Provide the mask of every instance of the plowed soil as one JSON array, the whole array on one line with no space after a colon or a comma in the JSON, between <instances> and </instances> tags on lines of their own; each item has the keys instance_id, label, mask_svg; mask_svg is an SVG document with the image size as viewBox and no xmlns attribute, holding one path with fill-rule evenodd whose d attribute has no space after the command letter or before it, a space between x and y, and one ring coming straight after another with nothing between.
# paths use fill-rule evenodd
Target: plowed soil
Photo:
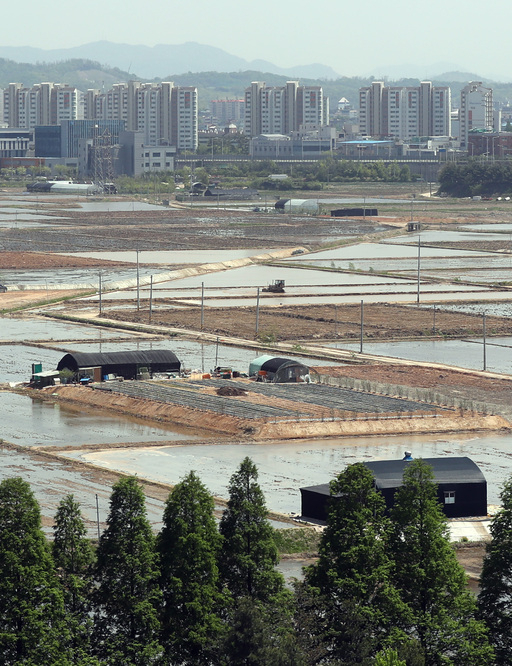
<instances>
[{"instance_id":1,"label":"plowed soil","mask_svg":"<svg viewBox=\"0 0 512 666\"><path fill-rule=\"evenodd\" d=\"M259 338L268 341L360 339L361 311L359 305L286 306L286 301L278 296L263 299L264 306L260 307L258 336L256 336L256 309L247 307L234 309L212 308L205 309L203 330L211 334L249 339ZM383 304L366 304L364 308L364 338L378 340L432 336L459 337L482 334L482 317L470 314L436 311L435 330L432 309ZM196 330L201 330L201 308L171 309L160 309L152 312L151 324ZM148 324L149 318L148 302L141 301L141 310L108 310L108 303L104 303L103 317L110 319ZM512 335L512 322L508 318L487 317L486 329L488 335ZM275 304L268 308L267 303Z\"/></svg>"}]
</instances>

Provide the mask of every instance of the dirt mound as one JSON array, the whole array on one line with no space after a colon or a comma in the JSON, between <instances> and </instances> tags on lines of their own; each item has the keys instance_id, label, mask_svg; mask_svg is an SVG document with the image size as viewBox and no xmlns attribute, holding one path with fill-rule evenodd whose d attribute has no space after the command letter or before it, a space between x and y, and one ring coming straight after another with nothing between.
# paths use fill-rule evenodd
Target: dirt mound
<instances>
[{"instance_id":1,"label":"dirt mound","mask_svg":"<svg viewBox=\"0 0 512 666\"><path fill-rule=\"evenodd\" d=\"M237 387L223 386L216 390L217 395L221 396L230 397L236 397L243 396L247 395L247 391L243 389Z\"/></svg>"}]
</instances>

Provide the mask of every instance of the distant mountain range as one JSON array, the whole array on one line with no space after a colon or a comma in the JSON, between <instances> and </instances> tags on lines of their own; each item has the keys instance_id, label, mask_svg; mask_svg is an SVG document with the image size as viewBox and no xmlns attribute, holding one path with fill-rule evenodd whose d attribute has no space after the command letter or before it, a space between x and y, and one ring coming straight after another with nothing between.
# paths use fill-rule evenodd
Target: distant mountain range
<instances>
[{"instance_id":1,"label":"distant mountain range","mask_svg":"<svg viewBox=\"0 0 512 666\"><path fill-rule=\"evenodd\" d=\"M450 85L455 107L458 103L459 91L468 81L479 80L492 87L495 101L506 103L512 98L512 83L497 83L482 78L478 74L451 70L437 76L411 76L407 78L397 70L394 78L384 75L384 69L391 72L393 68L383 68L366 77L352 77L340 76L329 67L314 64L285 69L277 67L267 61L259 60L251 63L216 48L199 44L163 45L153 47L124 45L103 41L67 49L42 50L29 47L0 47L0 89L12 82L21 82L26 86L45 81L67 83L85 91L89 88L108 89L115 83L125 82L131 79L149 81L171 80L177 85L192 85L198 87L200 108L207 108L211 99L241 98L245 89L253 80L265 81L268 86L280 86L291 78L300 80L302 85L322 85L333 109L340 98L345 96L356 108L359 88L368 85L374 80L385 80L389 85L416 86L420 80L431 80L436 85ZM450 69L451 63L438 63L421 69L433 72L444 66Z\"/></svg>"},{"instance_id":2,"label":"distant mountain range","mask_svg":"<svg viewBox=\"0 0 512 666\"><path fill-rule=\"evenodd\" d=\"M335 79L340 76L330 67L315 63L286 68L279 67L265 60L248 61L215 47L192 42L176 45L161 44L154 46L120 44L107 41L99 41L70 48L46 49L26 47L0 46L0 57L20 62L35 64L44 62L48 63L73 59L83 59L92 60L112 67L119 68L135 76L151 80L155 78L165 79L171 74L183 74L189 72L213 71L226 72L245 70L254 70L272 73L290 77L304 77L318 79Z\"/></svg>"}]
</instances>

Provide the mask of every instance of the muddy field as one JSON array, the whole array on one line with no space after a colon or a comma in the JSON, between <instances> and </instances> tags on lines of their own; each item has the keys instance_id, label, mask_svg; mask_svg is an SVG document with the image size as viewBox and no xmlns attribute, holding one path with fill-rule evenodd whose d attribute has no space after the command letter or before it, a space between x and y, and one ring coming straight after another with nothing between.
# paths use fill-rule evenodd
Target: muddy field
<instances>
[{"instance_id":1,"label":"muddy field","mask_svg":"<svg viewBox=\"0 0 512 666\"><path fill-rule=\"evenodd\" d=\"M40 270L49 269L68 268L93 267L114 267L133 266L133 264L123 262L73 256L69 256L39 252L17 252L5 251L0 253L0 270L17 270L24 269L31 270L36 269Z\"/></svg>"},{"instance_id":2,"label":"muddy field","mask_svg":"<svg viewBox=\"0 0 512 666\"><path fill-rule=\"evenodd\" d=\"M306 307L279 305L268 307L266 303L276 303L276 297L262 298L259 315L259 339L266 342L285 341L340 340L360 339L361 311L359 305L310 305ZM370 340L397 339L411 337L462 337L482 334L482 316L436 310L434 331L433 311L421 308L382 304L365 304L364 309L364 338ZM255 340L256 307L241 307L232 312L221 308L205 308L203 331L213 334L241 338ZM152 324L199 331L201 324L201 309L192 307L187 309L152 310ZM147 323L149 319L149 303L141 300L141 310L109 310L107 301L103 300L104 318L120 321ZM512 322L508 318L487 317L487 335L512 335Z\"/></svg>"},{"instance_id":3,"label":"muddy field","mask_svg":"<svg viewBox=\"0 0 512 666\"><path fill-rule=\"evenodd\" d=\"M57 218L35 228L5 228L0 235L0 251L23 251L28 247L39 252L78 252L116 250L141 250L212 249L280 248L306 244L313 247L355 235L366 235L391 229L376 219L349 221L327 217L314 219L302 216L293 216L276 213L255 213L247 211L180 209L167 208L160 211L142 212L114 212L94 213L79 211L66 212L66 218Z\"/></svg>"}]
</instances>

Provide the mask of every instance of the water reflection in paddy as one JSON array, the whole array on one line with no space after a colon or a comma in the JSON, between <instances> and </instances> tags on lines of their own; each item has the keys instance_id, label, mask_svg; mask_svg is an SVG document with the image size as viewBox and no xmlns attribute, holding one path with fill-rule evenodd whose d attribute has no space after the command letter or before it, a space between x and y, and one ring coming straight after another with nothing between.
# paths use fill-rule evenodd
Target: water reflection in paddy
<instances>
[{"instance_id":1,"label":"water reflection in paddy","mask_svg":"<svg viewBox=\"0 0 512 666\"><path fill-rule=\"evenodd\" d=\"M291 258L286 260L287 263L298 262L304 262L308 263L310 259L343 259L347 260L358 259L400 258L417 257L417 240L415 245L405 245L386 243L361 243L356 245L340 247ZM482 256L488 257L490 253L462 251L456 249L444 248L426 247L421 249L422 257L460 257L468 254L473 257Z\"/></svg>"},{"instance_id":2,"label":"water reflection in paddy","mask_svg":"<svg viewBox=\"0 0 512 666\"><path fill-rule=\"evenodd\" d=\"M229 479L244 457L249 456L258 467L260 484L265 494L269 509L285 513L300 512L300 487L328 482L350 462L402 458L404 450L412 450L414 457L468 456L480 466L488 481L488 503L497 505L501 483L512 473L512 435L492 435L473 436L457 435L443 437L425 436L367 437L284 442L268 444L245 443L237 445L208 445L163 447L155 449L119 450L73 454L73 456L109 469L138 474L156 481L178 482L193 468L214 495L226 498Z\"/></svg>"},{"instance_id":3,"label":"water reflection in paddy","mask_svg":"<svg viewBox=\"0 0 512 666\"><path fill-rule=\"evenodd\" d=\"M88 538L97 538L97 501L102 529L109 510L109 501L114 481L105 480L91 473L89 469L69 465L60 461L54 461L31 455L29 451L15 451L0 448L0 481L7 478L20 477L29 483L33 492L41 507L42 516L46 518L43 522L43 529L47 535L53 535L53 529L47 521L52 521L57 511L58 505L63 498L71 493L80 505L81 512L84 517ZM163 511L163 503L147 496L146 507L149 520L155 530L161 528Z\"/></svg>"},{"instance_id":4,"label":"water reflection in paddy","mask_svg":"<svg viewBox=\"0 0 512 666\"><path fill-rule=\"evenodd\" d=\"M189 439L206 439L213 435L197 429L187 428L172 424L156 426L141 419L119 416L97 410L88 412L81 407L75 410L60 404L33 399L29 396L0 391L0 406L2 417L0 428L0 438L9 442L29 447L34 446L60 446L123 443L132 444L138 442L162 442Z\"/></svg>"},{"instance_id":5,"label":"water reflection in paddy","mask_svg":"<svg viewBox=\"0 0 512 666\"><path fill-rule=\"evenodd\" d=\"M473 341L465 340L418 340L398 342L391 342L365 343L363 350L366 353L412 360L439 363L466 368L479 370L483 370L483 340L476 337ZM486 338L486 369L492 372L512 374L512 338L497 338L501 342L494 344L494 338ZM359 344L341 343L332 343L327 346L352 351L359 351Z\"/></svg>"},{"instance_id":6,"label":"water reflection in paddy","mask_svg":"<svg viewBox=\"0 0 512 666\"><path fill-rule=\"evenodd\" d=\"M119 336L119 331L106 330L98 327L68 322L59 322L44 318L34 318L0 317L0 339L12 341L40 341L85 339L111 339Z\"/></svg>"}]
</instances>

